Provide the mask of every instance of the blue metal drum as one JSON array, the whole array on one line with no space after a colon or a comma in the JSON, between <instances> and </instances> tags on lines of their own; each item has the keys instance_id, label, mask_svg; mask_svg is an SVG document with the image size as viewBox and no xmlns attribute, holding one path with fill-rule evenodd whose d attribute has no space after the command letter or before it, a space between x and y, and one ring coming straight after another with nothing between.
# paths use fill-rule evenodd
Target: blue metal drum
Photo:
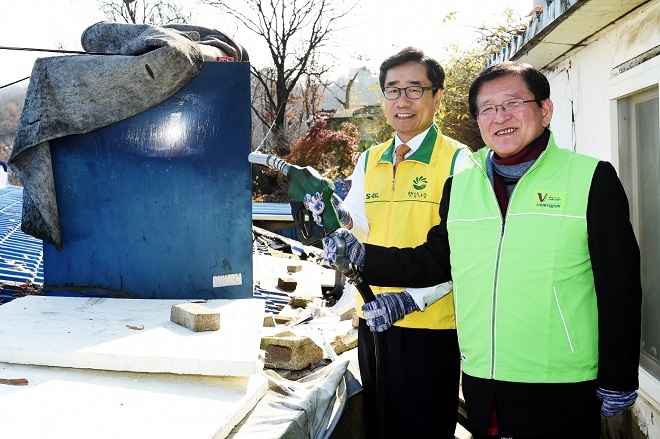
<instances>
[{"instance_id":1,"label":"blue metal drum","mask_svg":"<svg viewBox=\"0 0 660 439\"><path fill-rule=\"evenodd\" d=\"M44 241L44 292L102 293L110 296L165 299L226 299L251 298L253 289L251 206L251 169L249 161L251 131L249 62L206 62L199 74L174 95L160 104L134 116L86 134L69 136L51 141L51 152L63 248L60 252L51 244Z\"/></svg>"}]
</instances>

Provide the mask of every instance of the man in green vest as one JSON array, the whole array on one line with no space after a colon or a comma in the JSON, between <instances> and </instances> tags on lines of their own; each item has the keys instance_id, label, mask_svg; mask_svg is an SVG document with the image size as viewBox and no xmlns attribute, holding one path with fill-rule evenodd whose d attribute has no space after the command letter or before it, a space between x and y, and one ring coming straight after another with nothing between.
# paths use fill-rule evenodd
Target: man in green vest
<instances>
[{"instance_id":1,"label":"man in green vest","mask_svg":"<svg viewBox=\"0 0 660 439\"><path fill-rule=\"evenodd\" d=\"M423 287L452 279L463 374L463 389L471 431L475 438L600 438L600 417L617 415L633 404L637 396L641 317L640 253L630 220L627 196L612 164L558 147L549 127L553 112L548 80L540 71L524 63L506 62L486 67L472 83L469 94L469 110L477 122L486 147L473 155L474 165L447 179L440 206L440 222L429 231L426 242L416 247L399 248L360 244L348 230L340 229L333 239L324 239L326 260L336 260L336 240L345 239L347 257L368 284ZM382 330L401 316L403 306L379 296L363 308L369 327ZM423 385L410 376L411 386Z\"/></svg>"}]
</instances>

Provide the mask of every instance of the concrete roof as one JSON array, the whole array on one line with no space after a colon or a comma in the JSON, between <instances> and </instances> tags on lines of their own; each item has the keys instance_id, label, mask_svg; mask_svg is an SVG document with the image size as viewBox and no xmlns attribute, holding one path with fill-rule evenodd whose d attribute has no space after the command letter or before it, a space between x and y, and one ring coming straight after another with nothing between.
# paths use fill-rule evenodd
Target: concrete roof
<instances>
[{"instance_id":1,"label":"concrete roof","mask_svg":"<svg viewBox=\"0 0 660 439\"><path fill-rule=\"evenodd\" d=\"M22 386L0 385L0 401L3 416L0 425L0 437L7 439L65 438L70 439L143 439L148 438L171 439L208 439L225 438L268 391L267 379L259 373L248 377L206 377L190 375L119 372L0 363L0 377L26 378L30 384Z\"/></svg>"},{"instance_id":2,"label":"concrete roof","mask_svg":"<svg viewBox=\"0 0 660 439\"><path fill-rule=\"evenodd\" d=\"M171 306L184 300L131 299L83 296L74 294L13 297L14 290L1 290L0 323L0 400L4 416L0 426L0 438L7 439L52 437L113 439L117 438L210 439L224 438L238 430L250 433L268 426L261 437L273 437L276 427L283 431L300 422L301 416L296 404L335 406L333 381L325 378L327 367L322 368L318 379L305 385L319 388L312 393L307 387L290 395L291 404L283 404L279 392L269 391L260 348L262 330L282 328L262 328L265 312L279 313L278 307L288 303L291 295L302 297L321 297L321 288L335 285L336 273L311 261L297 258L298 253L314 256L320 249L289 240L293 255L280 254L273 248L262 251L255 244L253 258L256 286L253 299L219 299L203 303L221 314L220 330L196 333L169 321ZM18 270L21 282L30 272L36 276L42 263L41 240L30 243L40 251L27 255L24 238L33 238L20 232L22 187L0 188L0 240L0 250L5 250L6 237L21 237L15 253L24 256L22 265L33 270ZM321 347L333 339L321 334L322 329L329 335L355 331L350 320L340 321L337 314L314 319L315 325L291 326L290 331L304 330ZM290 209L287 205L264 211L253 208L253 217L263 214L290 219ZM317 411L323 415L318 427L316 416L306 415L311 428L328 428L330 411L324 408ZM295 291L287 292L277 288L281 277L297 282ZM11 273L0 269L0 285L6 284ZM8 385L10 380L27 380L27 385ZM274 400L280 408L274 415L270 410ZM257 238L267 231L255 228ZM340 377L348 372L337 369ZM355 293L345 296L354 300ZM324 395L319 401L317 390ZM285 244L289 238L279 237ZM265 412L267 419L258 417Z\"/></svg>"},{"instance_id":3,"label":"concrete roof","mask_svg":"<svg viewBox=\"0 0 660 439\"><path fill-rule=\"evenodd\" d=\"M528 63L541 70L550 69L566 58L595 40L608 28L615 25L621 20L652 0L544 0L544 11L534 13L528 26L522 35L515 36L503 50L491 58L489 64L510 60Z\"/></svg>"},{"instance_id":4,"label":"concrete roof","mask_svg":"<svg viewBox=\"0 0 660 439\"><path fill-rule=\"evenodd\" d=\"M0 426L0 437L7 439L51 437L114 439L118 438L211 439L227 437L235 426L261 401L268 390L260 347L264 308L274 294L289 297L277 289L277 281L287 270L290 259L255 254L255 270L261 285L259 299L221 299L208 301L202 304L221 314L220 331L195 332L170 322L171 306L187 300L130 299L117 298L40 296L12 297L16 290L2 288L0 312L0 398L4 416ZM40 241L20 231L23 187L0 187L0 285L24 284L26 280L43 284L43 252ZM302 272L289 275L298 281L297 294L321 295L321 285L334 283L333 272L306 261L294 261L304 267ZM26 385L12 385L13 380L26 380Z\"/></svg>"},{"instance_id":5,"label":"concrete roof","mask_svg":"<svg viewBox=\"0 0 660 439\"><path fill-rule=\"evenodd\" d=\"M264 301L251 299L225 300L212 300L202 304L221 315L220 330L214 331L194 332L170 321L170 311L173 305L188 302L183 300L127 299L68 297L27 296L0 306L0 362L65 367L140 372L187 374L217 376L247 376L260 372L264 365L259 359L260 334L264 313Z\"/></svg>"}]
</instances>

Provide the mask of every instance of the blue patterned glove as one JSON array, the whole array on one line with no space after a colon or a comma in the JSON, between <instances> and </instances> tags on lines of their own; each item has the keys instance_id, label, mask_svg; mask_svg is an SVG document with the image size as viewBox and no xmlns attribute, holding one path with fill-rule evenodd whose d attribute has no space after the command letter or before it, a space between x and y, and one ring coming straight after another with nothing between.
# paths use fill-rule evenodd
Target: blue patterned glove
<instances>
[{"instance_id":1,"label":"blue patterned glove","mask_svg":"<svg viewBox=\"0 0 660 439\"><path fill-rule=\"evenodd\" d=\"M359 242L349 230L341 228L335 231L329 236L324 237L322 241L324 249L322 256L324 265L329 267L334 266L343 271L343 261L337 261L338 257L342 257L347 258L352 265L360 271L364 264L365 252L365 248L363 244ZM345 244L346 255L338 255L338 241L343 241Z\"/></svg>"},{"instance_id":2,"label":"blue patterned glove","mask_svg":"<svg viewBox=\"0 0 660 439\"><path fill-rule=\"evenodd\" d=\"M311 212L315 222L318 226L323 226L321 216L325 208L325 204L322 199L321 194L318 192L313 195L306 194L303 199L303 204L306 209ZM338 195L333 193L331 200L336 212L337 212L338 219L342 227L346 227L351 223L352 219L348 210L342 200Z\"/></svg>"},{"instance_id":3,"label":"blue patterned glove","mask_svg":"<svg viewBox=\"0 0 660 439\"><path fill-rule=\"evenodd\" d=\"M322 220L321 215L325 208L325 205L323 201L319 192L318 192L313 195L306 194L303 199L303 204L306 210L308 210L312 215L317 225L322 226Z\"/></svg>"},{"instance_id":4,"label":"blue patterned glove","mask_svg":"<svg viewBox=\"0 0 660 439\"><path fill-rule=\"evenodd\" d=\"M385 293L376 295L375 300L364 304L362 308L366 322L372 332L383 332L392 326L396 321L400 320L410 313L419 309L417 305L410 294L405 290L399 293Z\"/></svg>"},{"instance_id":5,"label":"blue patterned glove","mask_svg":"<svg viewBox=\"0 0 660 439\"><path fill-rule=\"evenodd\" d=\"M637 397L637 391L616 391L606 390L599 387L597 390L597 394L602 403L601 410L604 416L609 417L622 413L624 410L633 405Z\"/></svg>"},{"instance_id":6,"label":"blue patterned glove","mask_svg":"<svg viewBox=\"0 0 660 439\"><path fill-rule=\"evenodd\" d=\"M346 228L352 221L350 213L348 209L343 202L343 200L334 192L331 200L337 214L340 223L342 227Z\"/></svg>"},{"instance_id":7,"label":"blue patterned glove","mask_svg":"<svg viewBox=\"0 0 660 439\"><path fill-rule=\"evenodd\" d=\"M322 239L323 249L322 255L323 261L323 266L328 267L333 267L336 261L337 257L337 245L333 239L327 236Z\"/></svg>"}]
</instances>

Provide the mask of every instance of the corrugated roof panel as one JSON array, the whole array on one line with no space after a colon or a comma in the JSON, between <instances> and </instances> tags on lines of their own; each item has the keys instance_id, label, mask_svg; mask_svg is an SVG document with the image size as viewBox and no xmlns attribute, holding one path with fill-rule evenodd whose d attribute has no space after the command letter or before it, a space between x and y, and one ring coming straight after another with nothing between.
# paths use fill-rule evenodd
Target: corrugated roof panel
<instances>
[{"instance_id":1,"label":"corrugated roof panel","mask_svg":"<svg viewBox=\"0 0 660 439\"><path fill-rule=\"evenodd\" d=\"M43 249L41 240L22 232L21 227L23 187L11 186L0 187L0 300L5 302L12 299L16 291L5 287L10 286L18 286L28 282L39 285L43 284Z\"/></svg>"},{"instance_id":2,"label":"corrugated roof panel","mask_svg":"<svg viewBox=\"0 0 660 439\"><path fill-rule=\"evenodd\" d=\"M253 202L252 205L252 216L253 220L287 221L293 221L290 204L286 203Z\"/></svg>"}]
</instances>

